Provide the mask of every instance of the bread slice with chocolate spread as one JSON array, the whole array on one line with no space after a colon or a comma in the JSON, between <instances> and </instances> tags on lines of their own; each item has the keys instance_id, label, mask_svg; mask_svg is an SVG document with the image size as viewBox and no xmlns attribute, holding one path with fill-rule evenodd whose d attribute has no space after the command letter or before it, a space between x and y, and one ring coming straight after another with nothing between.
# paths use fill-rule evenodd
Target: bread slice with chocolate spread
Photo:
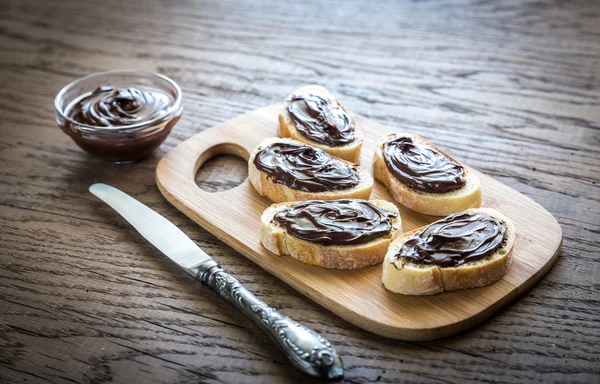
<instances>
[{"instance_id":1,"label":"bread slice with chocolate spread","mask_svg":"<svg viewBox=\"0 0 600 384\"><path fill-rule=\"evenodd\" d=\"M509 219L498 211L488 208L477 208L454 214L431 224L403 234L395 239L391 244L383 262L382 282L387 290L407 295L430 295L446 291L451 291L485 286L502 278L507 272L512 262L512 250L515 240L515 227Z\"/></svg>"},{"instance_id":2,"label":"bread slice with chocolate spread","mask_svg":"<svg viewBox=\"0 0 600 384\"><path fill-rule=\"evenodd\" d=\"M404 133L385 135L378 143L373 160L373 176L385 185L392 196L397 202L416 212L428 215L444 216L470 208L475 208L481 206L482 195L479 180L469 169L420 136Z\"/></svg>"},{"instance_id":3,"label":"bread slice with chocolate spread","mask_svg":"<svg viewBox=\"0 0 600 384\"><path fill-rule=\"evenodd\" d=\"M267 138L261 142L251 155L248 162L248 175L250 183L259 194L266 197L275 202L294 201L317 199L327 200L345 198L353 198L368 199L371 193L373 181L371 174L366 170L352 163L332 156L322 150L294 140L278 138Z\"/></svg>"},{"instance_id":4,"label":"bread slice with chocolate spread","mask_svg":"<svg viewBox=\"0 0 600 384\"><path fill-rule=\"evenodd\" d=\"M283 108L279 115L279 136L300 141L321 149L336 157L355 163L360 163L360 153L363 141L363 136L361 130L354 120L334 96L321 86L315 85L309 85L298 89L286 97Z\"/></svg>"},{"instance_id":5,"label":"bread slice with chocolate spread","mask_svg":"<svg viewBox=\"0 0 600 384\"><path fill-rule=\"evenodd\" d=\"M341 199L328 201L315 200L274 204L265 210L261 217L261 242L266 249L277 255L288 255L303 262L327 268L348 269L361 268L381 263L391 242L402 231L400 214L395 204L382 200Z\"/></svg>"}]
</instances>

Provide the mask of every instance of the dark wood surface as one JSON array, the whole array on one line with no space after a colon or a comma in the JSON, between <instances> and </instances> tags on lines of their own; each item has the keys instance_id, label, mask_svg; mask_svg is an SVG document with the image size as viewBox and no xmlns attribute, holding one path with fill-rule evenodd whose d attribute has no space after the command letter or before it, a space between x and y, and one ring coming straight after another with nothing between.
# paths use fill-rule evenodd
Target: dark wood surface
<instances>
[{"instance_id":1,"label":"dark wood surface","mask_svg":"<svg viewBox=\"0 0 600 384\"><path fill-rule=\"evenodd\" d=\"M0 382L175 382L306 382L246 319L159 254L108 208L86 192L90 183L105 182L121 188L173 221L261 298L291 317L322 333L335 344L345 362L347 383L380 382L600 382L600 267L598 259L600 212L600 3L593 1L483 1L369 2L191 1L66 1L2 0L0 10ZM281 100L290 90L307 83L320 83L335 93L349 109L389 126L421 134L460 159L536 200L556 217L564 230L563 252L547 276L517 302L477 328L451 338L430 342L400 342L369 334L331 314L271 276L191 222L163 199L154 183L154 171L159 158L184 139L231 117ZM82 75L115 68L134 68L161 72L178 81L185 93L185 115L155 156L134 164L112 165L87 157L55 126L52 101L61 87ZM211 159L198 174L199 186L208 190L228 189L245 179L245 163L228 157Z\"/></svg>"}]
</instances>

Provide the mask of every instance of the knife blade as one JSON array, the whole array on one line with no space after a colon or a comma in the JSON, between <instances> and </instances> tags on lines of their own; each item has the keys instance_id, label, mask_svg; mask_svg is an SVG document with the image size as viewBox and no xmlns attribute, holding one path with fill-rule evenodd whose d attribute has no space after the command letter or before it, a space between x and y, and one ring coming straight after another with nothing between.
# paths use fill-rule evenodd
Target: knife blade
<instances>
[{"instance_id":1,"label":"knife blade","mask_svg":"<svg viewBox=\"0 0 600 384\"><path fill-rule=\"evenodd\" d=\"M321 379L337 380L343 377L343 367L342 362L334 347L321 335L279 313L256 297L241 285L238 280L226 272L207 254L176 226L165 218L145 205L121 191L109 185L99 183L90 186L89 191L110 206L126 220L147 240L201 283L211 288L223 298L235 306L244 314L276 344L293 366L310 376Z\"/></svg>"},{"instance_id":2,"label":"knife blade","mask_svg":"<svg viewBox=\"0 0 600 384\"><path fill-rule=\"evenodd\" d=\"M195 270L200 264L213 259L203 251L184 233L177 227L162 216L145 205L119 190L106 184L95 184L88 188L90 192L110 206L124 218L149 242L189 273L195 275Z\"/></svg>"}]
</instances>

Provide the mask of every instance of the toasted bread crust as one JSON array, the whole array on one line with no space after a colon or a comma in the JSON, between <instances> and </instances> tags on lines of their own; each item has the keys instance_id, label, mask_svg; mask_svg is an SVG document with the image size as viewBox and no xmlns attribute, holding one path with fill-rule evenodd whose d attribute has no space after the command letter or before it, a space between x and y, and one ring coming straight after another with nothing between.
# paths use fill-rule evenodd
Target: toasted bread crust
<instances>
[{"instance_id":1,"label":"toasted bread crust","mask_svg":"<svg viewBox=\"0 0 600 384\"><path fill-rule=\"evenodd\" d=\"M355 123L355 135L356 139L351 143L337 147L332 147L318 143L304 136L296 129L296 125L291 118L287 109L289 103L286 101L279 115L279 136L283 138L289 138L300 141L323 150L334 156L356 164L360 162L360 153L363 141L363 136L360 127ZM323 87L316 85L309 85L296 90L286 98L286 100L292 95L298 92L306 91L323 95L328 97L339 103L336 98L332 95Z\"/></svg>"},{"instance_id":2,"label":"toasted bread crust","mask_svg":"<svg viewBox=\"0 0 600 384\"><path fill-rule=\"evenodd\" d=\"M279 211L285 209L295 203L289 202L274 204L265 210L261 217L261 242L265 248L277 255L288 255L303 262L327 268L348 269L354 269L366 267L380 263L383 259L392 240L401 233L401 218L397 207L392 203L382 200L369 200L374 204L396 214L396 218L392 219L393 228L389 235L376 239L364 244L340 246L326 246L299 239L287 233L284 228L272 222L274 215Z\"/></svg>"},{"instance_id":3,"label":"toasted bread crust","mask_svg":"<svg viewBox=\"0 0 600 384\"><path fill-rule=\"evenodd\" d=\"M358 185L352 188L345 190L330 191L313 193L292 189L282 184L274 183L270 178L268 174L257 169L254 163L254 159L259 149L276 142L292 142L305 145L306 143L299 142L288 139L274 138L267 138L261 142L251 155L248 162L248 177L251 184L260 195L266 197L275 202L297 201L314 199L327 200L346 198L368 199L371 193L373 183L373 179L371 175L368 171L349 162L341 159L341 161L358 169L360 177L360 181Z\"/></svg>"},{"instance_id":4,"label":"toasted bread crust","mask_svg":"<svg viewBox=\"0 0 600 384\"><path fill-rule=\"evenodd\" d=\"M469 208L476 208L481 206L482 195L479 180L468 168L445 153L428 141L417 135L400 133L401 134L393 134L384 136L379 142L374 155L373 164L373 176L384 184L394 199L399 203L416 212L428 215L441 216L446 216L452 213L459 212ZM392 137L407 136L412 137L414 141L419 141L433 148L451 160L463 166L465 171L466 184L460 189L446 193L438 194L424 192L408 187L397 179L389 170L383 157L383 145Z\"/></svg>"},{"instance_id":5,"label":"toasted bread crust","mask_svg":"<svg viewBox=\"0 0 600 384\"><path fill-rule=\"evenodd\" d=\"M512 262L512 249L515 239L515 227L509 219L496 210L488 208L468 209L466 212L482 212L497 218L504 222L507 228L506 235L506 241L498 251L482 260L469 262L458 267L446 267L418 265L404 260L397 260L395 256L404 243L416 232L423 230L425 226L403 234L397 238L390 246L383 263L382 281L387 290L407 295L429 295L441 292L480 287L490 284L502 278L508 270Z\"/></svg>"}]
</instances>

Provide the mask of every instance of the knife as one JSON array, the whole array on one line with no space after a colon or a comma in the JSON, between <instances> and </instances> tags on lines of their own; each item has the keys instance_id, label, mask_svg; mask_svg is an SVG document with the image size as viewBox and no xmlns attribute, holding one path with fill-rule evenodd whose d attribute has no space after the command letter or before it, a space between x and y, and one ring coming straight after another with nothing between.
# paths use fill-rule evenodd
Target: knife
<instances>
[{"instance_id":1,"label":"knife","mask_svg":"<svg viewBox=\"0 0 600 384\"><path fill-rule=\"evenodd\" d=\"M187 235L161 215L125 193L109 185L98 183L91 186L89 191L110 206L126 220L147 240L201 283L209 287L219 295L237 308L245 315L276 344L293 366L308 375L316 378L334 380L342 378L344 373L341 359L332 345L321 335L279 313L256 297L241 285L238 280L226 272L208 255L193 242Z\"/></svg>"}]
</instances>

